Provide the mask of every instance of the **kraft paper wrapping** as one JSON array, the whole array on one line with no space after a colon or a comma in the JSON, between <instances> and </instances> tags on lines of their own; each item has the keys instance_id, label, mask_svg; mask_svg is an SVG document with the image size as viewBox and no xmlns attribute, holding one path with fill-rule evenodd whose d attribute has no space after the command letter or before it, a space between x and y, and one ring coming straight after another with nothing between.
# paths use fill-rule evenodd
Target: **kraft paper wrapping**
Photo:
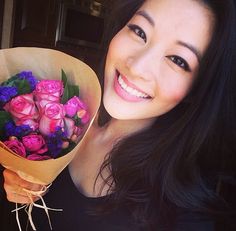
<instances>
[{"instance_id":1,"label":"kraft paper wrapping","mask_svg":"<svg viewBox=\"0 0 236 231\"><path fill-rule=\"evenodd\" d=\"M80 97L86 104L91 117L90 121L87 126L84 127L83 137L72 151L61 157L56 159L43 160L39 161L34 161L23 158L4 148L1 142L0 153L0 162L3 166L16 172L23 178L29 181L46 185L51 183L70 162L78 151L95 117L100 104L101 96L101 88L97 77L95 73L88 65L77 59L64 53L55 50L40 48L28 48L21 47L17 48L5 49L0 50L0 83L6 80L11 76L24 70L32 71L35 76L39 79L61 79L61 69L65 70L68 80L71 84L78 85L80 89Z\"/></svg>"}]
</instances>

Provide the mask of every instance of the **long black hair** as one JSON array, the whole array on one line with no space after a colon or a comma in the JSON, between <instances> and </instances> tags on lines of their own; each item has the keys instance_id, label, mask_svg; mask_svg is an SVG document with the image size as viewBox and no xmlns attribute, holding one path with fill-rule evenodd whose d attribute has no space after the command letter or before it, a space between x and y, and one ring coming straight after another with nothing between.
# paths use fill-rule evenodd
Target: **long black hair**
<instances>
[{"instance_id":1,"label":"long black hair","mask_svg":"<svg viewBox=\"0 0 236 231\"><path fill-rule=\"evenodd\" d=\"M133 213L138 220L145 223L150 227L165 216L164 210L168 214L178 207L193 211L206 212L212 214L226 209L227 205L221 194L219 185L227 178L235 176L236 162L235 109L236 71L235 73L236 29L235 8L233 0L202 0L212 11L215 16L215 26L211 42L201 61L197 77L189 94L171 111L157 118L154 124L145 130L125 138L119 142L108 155L101 168L100 175L104 169L109 167L111 174L104 182L110 183L111 201L112 206L117 206L125 203L131 208ZM121 7L117 8L116 16L111 16L117 20L111 23L113 31L106 41L109 41L118 30L122 28L144 1L121 1ZM109 117L103 108L100 109L100 126L109 121Z\"/></svg>"}]
</instances>

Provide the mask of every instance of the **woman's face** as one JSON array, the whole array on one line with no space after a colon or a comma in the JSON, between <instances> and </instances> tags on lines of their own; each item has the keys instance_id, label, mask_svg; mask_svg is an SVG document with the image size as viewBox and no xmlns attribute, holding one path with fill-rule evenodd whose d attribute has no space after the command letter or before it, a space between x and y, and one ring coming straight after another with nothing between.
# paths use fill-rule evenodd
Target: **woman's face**
<instances>
[{"instance_id":1,"label":"woman's face","mask_svg":"<svg viewBox=\"0 0 236 231\"><path fill-rule=\"evenodd\" d=\"M187 94L193 82L197 72L201 58L209 43L211 37L214 20L212 12L204 5L200 1L186 0L147 0L122 30L112 39L108 51L105 70L104 105L109 114L113 117L119 119L151 119L167 112L176 106Z\"/></svg>"}]
</instances>

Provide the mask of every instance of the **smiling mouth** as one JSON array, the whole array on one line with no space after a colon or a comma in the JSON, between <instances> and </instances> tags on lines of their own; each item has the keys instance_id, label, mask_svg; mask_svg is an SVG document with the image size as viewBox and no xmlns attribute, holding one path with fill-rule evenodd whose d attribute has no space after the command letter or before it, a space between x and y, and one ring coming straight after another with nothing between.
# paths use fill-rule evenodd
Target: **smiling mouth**
<instances>
[{"instance_id":1,"label":"smiling mouth","mask_svg":"<svg viewBox=\"0 0 236 231\"><path fill-rule=\"evenodd\" d=\"M150 99L151 97L147 94L143 92L142 92L139 90L132 87L125 82L120 73L118 73L117 79L120 86L124 91L133 96L140 98L146 99Z\"/></svg>"}]
</instances>

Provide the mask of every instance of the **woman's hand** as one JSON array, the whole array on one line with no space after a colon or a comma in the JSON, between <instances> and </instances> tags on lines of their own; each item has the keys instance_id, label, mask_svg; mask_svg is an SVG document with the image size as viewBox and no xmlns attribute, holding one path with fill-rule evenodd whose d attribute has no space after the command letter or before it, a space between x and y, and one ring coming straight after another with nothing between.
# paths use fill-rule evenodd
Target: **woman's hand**
<instances>
[{"instance_id":1,"label":"woman's hand","mask_svg":"<svg viewBox=\"0 0 236 231\"><path fill-rule=\"evenodd\" d=\"M34 191L40 191L45 186L38 184L32 183L21 178L18 174L13 171L6 169L3 171L4 181L4 188L6 192L7 199L11 202L26 204L30 203L33 201L31 200L35 201L40 198L39 197L27 194L27 190Z\"/></svg>"}]
</instances>

